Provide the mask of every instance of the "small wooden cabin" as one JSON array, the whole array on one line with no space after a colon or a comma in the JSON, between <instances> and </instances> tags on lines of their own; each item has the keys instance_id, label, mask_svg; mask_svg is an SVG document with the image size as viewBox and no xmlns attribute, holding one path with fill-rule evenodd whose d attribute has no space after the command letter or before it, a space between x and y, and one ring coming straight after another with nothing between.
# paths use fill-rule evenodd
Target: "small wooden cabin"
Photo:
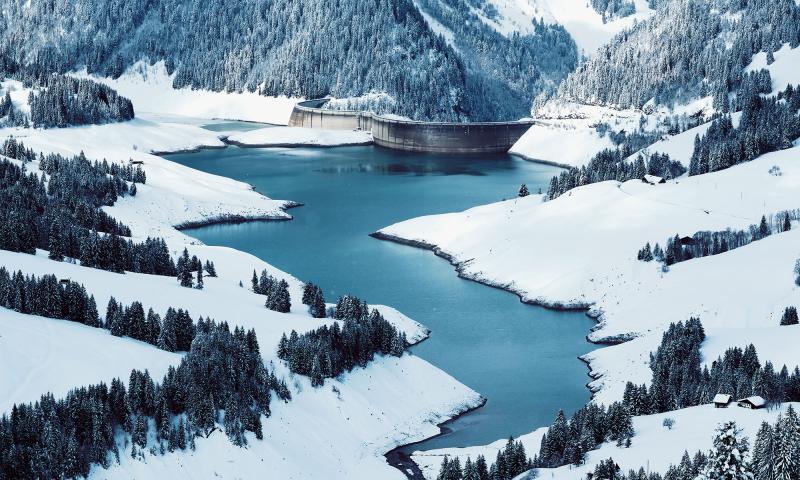
<instances>
[{"instance_id":1,"label":"small wooden cabin","mask_svg":"<svg viewBox=\"0 0 800 480\"><path fill-rule=\"evenodd\" d=\"M137 160L129 159L129 164L132 165L143 165L145 161L141 160Z\"/></svg>"},{"instance_id":2,"label":"small wooden cabin","mask_svg":"<svg viewBox=\"0 0 800 480\"><path fill-rule=\"evenodd\" d=\"M666 183L666 180L663 178L658 176L647 174L642 177L642 182L647 183L651 185L662 184Z\"/></svg>"},{"instance_id":3,"label":"small wooden cabin","mask_svg":"<svg viewBox=\"0 0 800 480\"><path fill-rule=\"evenodd\" d=\"M694 238L690 236L684 236L680 238L680 244L683 246L689 246L694 244L695 242Z\"/></svg>"},{"instance_id":4,"label":"small wooden cabin","mask_svg":"<svg viewBox=\"0 0 800 480\"><path fill-rule=\"evenodd\" d=\"M716 408L727 408L729 404L730 404L732 400L732 396L729 394L717 393L713 399L713 403Z\"/></svg>"},{"instance_id":5,"label":"small wooden cabin","mask_svg":"<svg viewBox=\"0 0 800 480\"><path fill-rule=\"evenodd\" d=\"M765 399L760 396L751 396L743 399L739 399L737 403L739 407L751 409L758 409L763 408L766 404Z\"/></svg>"}]
</instances>

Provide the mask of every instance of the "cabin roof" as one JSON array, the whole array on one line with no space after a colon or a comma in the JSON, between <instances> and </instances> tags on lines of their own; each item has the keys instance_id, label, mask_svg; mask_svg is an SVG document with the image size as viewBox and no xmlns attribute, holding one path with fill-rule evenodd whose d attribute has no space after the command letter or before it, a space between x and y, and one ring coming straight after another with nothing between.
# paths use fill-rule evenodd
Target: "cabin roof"
<instances>
[{"instance_id":1,"label":"cabin roof","mask_svg":"<svg viewBox=\"0 0 800 480\"><path fill-rule=\"evenodd\" d=\"M730 403L732 397L733 396L729 394L717 393L713 399L713 403L723 403L725 404Z\"/></svg>"},{"instance_id":2,"label":"cabin roof","mask_svg":"<svg viewBox=\"0 0 800 480\"><path fill-rule=\"evenodd\" d=\"M644 174L643 180L649 183L654 184L663 183L666 181L661 177L657 176L648 174Z\"/></svg>"},{"instance_id":3,"label":"cabin roof","mask_svg":"<svg viewBox=\"0 0 800 480\"><path fill-rule=\"evenodd\" d=\"M756 396L752 396L745 398L741 399L737 402L742 403L749 403L753 406L758 407L763 407L766 403L765 399L760 396L754 395Z\"/></svg>"}]
</instances>

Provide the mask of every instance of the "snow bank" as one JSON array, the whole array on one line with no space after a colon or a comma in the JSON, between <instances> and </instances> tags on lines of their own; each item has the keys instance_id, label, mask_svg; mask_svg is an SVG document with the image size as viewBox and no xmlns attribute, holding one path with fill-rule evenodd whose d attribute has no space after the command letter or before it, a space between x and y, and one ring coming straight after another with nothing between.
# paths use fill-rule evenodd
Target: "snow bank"
<instances>
[{"instance_id":1,"label":"snow bank","mask_svg":"<svg viewBox=\"0 0 800 480\"><path fill-rule=\"evenodd\" d=\"M155 378L162 378L169 366L178 364L182 356L178 354L156 349L148 344L130 339L111 336L108 331L90 327L74 322L21 314L10 310L0 308L0 363L2 370L0 377L0 414L10 412L12 404L38 401L43 393L50 391L57 397L63 397L73 388L103 381L108 383L117 376L127 381L132 369L147 369Z\"/></svg>"},{"instance_id":2,"label":"snow bank","mask_svg":"<svg viewBox=\"0 0 800 480\"><path fill-rule=\"evenodd\" d=\"M88 75L85 70L74 74L79 77L89 78L112 87L120 94L131 100L137 113L142 112L160 113L212 119L244 120L286 125L294 105L303 99L282 97L266 97L253 92L232 93L203 90L195 90L190 88L174 89L172 85L175 74L168 74L164 62L160 61L152 65L139 61L127 69L123 75L116 79Z\"/></svg>"},{"instance_id":3,"label":"snow bank","mask_svg":"<svg viewBox=\"0 0 800 480\"><path fill-rule=\"evenodd\" d=\"M359 130L347 131L340 131L295 127L267 127L246 132L236 133L227 137L227 142L244 147L296 147L300 146L313 147L329 147L340 146L369 145L373 142L371 133Z\"/></svg>"},{"instance_id":4,"label":"snow bank","mask_svg":"<svg viewBox=\"0 0 800 480\"><path fill-rule=\"evenodd\" d=\"M608 137L600 137L595 128L581 121L581 124L573 125L554 125L534 124L512 147L509 152L530 160L543 162L565 167L574 166L578 167L587 163L595 153L607 148L614 148L613 144Z\"/></svg>"},{"instance_id":5,"label":"snow bank","mask_svg":"<svg viewBox=\"0 0 800 480\"><path fill-rule=\"evenodd\" d=\"M774 95L781 91L785 90L788 85L797 86L800 75L800 47L792 49L788 43L783 45L780 49L774 52L774 61L771 65L767 65L767 54L763 52L754 55L752 61L745 71L747 72L756 71L763 69L767 69L770 73L774 89L772 93Z\"/></svg>"},{"instance_id":6,"label":"snow bank","mask_svg":"<svg viewBox=\"0 0 800 480\"><path fill-rule=\"evenodd\" d=\"M463 212L415 218L381 229L380 233L401 239L437 246L459 264L463 275L501 285L507 285L528 301L549 305L586 306L598 301L616 284L630 284L638 279L643 265L635 259L636 251L647 242L661 242L677 233L688 235L707 229L743 228L758 221L762 214L796 207L800 175L800 166L793 160L799 150L795 148L765 155L754 161L719 172L654 186L635 181L623 183L608 181L577 188L552 201L542 203L539 196L524 197L474 208ZM782 176L769 175L768 171L775 164L785 172Z\"/></svg>"}]
</instances>

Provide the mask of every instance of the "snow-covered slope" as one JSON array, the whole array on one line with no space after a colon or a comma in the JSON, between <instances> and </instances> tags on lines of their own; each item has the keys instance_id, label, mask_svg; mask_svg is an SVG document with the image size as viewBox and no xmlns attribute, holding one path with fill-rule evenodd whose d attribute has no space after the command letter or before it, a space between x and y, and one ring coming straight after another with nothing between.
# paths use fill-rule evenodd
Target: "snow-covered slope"
<instances>
[{"instance_id":1,"label":"snow-covered slope","mask_svg":"<svg viewBox=\"0 0 800 480\"><path fill-rule=\"evenodd\" d=\"M573 120L568 122L551 122L534 124L512 147L509 153L517 155L525 159L567 167L574 166L580 166L588 162L595 153L607 148L613 148L613 144L608 137L600 136L590 122Z\"/></svg>"},{"instance_id":2,"label":"snow-covered slope","mask_svg":"<svg viewBox=\"0 0 800 480\"><path fill-rule=\"evenodd\" d=\"M796 85L798 77L800 79L800 47L792 49L788 43L783 45L780 49L774 52L774 63L768 64L767 60L767 54L763 52L754 55L751 63L746 69L747 72L757 71L763 69L769 70L774 89L772 93L776 94L781 91L785 90L788 85Z\"/></svg>"},{"instance_id":3,"label":"snow-covered slope","mask_svg":"<svg viewBox=\"0 0 800 480\"><path fill-rule=\"evenodd\" d=\"M734 420L742 431L742 436L749 437L751 446L762 421L774 423L779 414L785 413L791 404L796 411L800 403L785 404L775 410L749 410L734 405L724 409L716 409L710 404L665 413L632 418L636 434L629 448L617 446L615 442L608 442L588 453L583 464L577 466L569 465L553 469L538 469L539 478L571 480L586 478L586 473L592 473L598 462L612 458L620 467L622 472L644 468L651 472L664 473L670 465L678 465L685 450L692 456L698 451L706 453L711 447L715 430L722 422ZM426 479L434 480L438 474L442 459L446 455L452 458L458 457L462 465L468 456L474 460L481 453L489 462L506 442L502 440L488 445L457 449L441 449L415 453L413 458L421 467ZM540 429L519 438L531 458L538 452L545 429ZM665 418L671 418L674 422L671 430L662 425Z\"/></svg>"},{"instance_id":4,"label":"snow-covered slope","mask_svg":"<svg viewBox=\"0 0 800 480\"><path fill-rule=\"evenodd\" d=\"M648 241L655 243L675 234L690 235L699 230L741 228L758 221L762 214L796 207L800 168L794 160L799 150L795 148L765 155L754 161L716 173L687 178L654 187L637 180L621 183L609 181L578 188L552 201L542 203L539 196L531 196L474 208L464 212L416 218L384 228L380 232L387 235L434 245L453 256L461 265L463 275L508 286L529 301L550 305L585 306L597 301L611 286L626 278L637 278L641 264L635 260L636 251ZM785 172L783 176L773 176L767 172L775 164Z\"/></svg>"},{"instance_id":5,"label":"snow-covered slope","mask_svg":"<svg viewBox=\"0 0 800 480\"><path fill-rule=\"evenodd\" d=\"M6 309L0 308L0 385L0 412L8 413L14 403L38 401L43 392L51 391L57 398L64 396L72 388L102 381L108 383L115 377L127 379L132 369L148 370L153 377L160 378L165 374L168 367L180 363L181 355L156 349L151 345L131 339L111 336L108 331L90 327L78 323L22 314ZM14 263L5 267L22 268L19 264Z\"/></svg>"},{"instance_id":6,"label":"snow-covered slope","mask_svg":"<svg viewBox=\"0 0 800 480\"><path fill-rule=\"evenodd\" d=\"M176 89L172 87L175 74L168 74L164 62L160 61L152 66L140 61L126 70L124 74L116 79L87 75L86 71L76 72L76 76L89 78L109 86L133 102L137 113L144 112L212 119L244 120L286 125L295 104L303 99L282 97L268 97L252 92L232 93L186 88Z\"/></svg>"},{"instance_id":7,"label":"snow-covered slope","mask_svg":"<svg viewBox=\"0 0 800 480\"><path fill-rule=\"evenodd\" d=\"M91 478L263 478L266 471L278 478L403 478L402 473L387 464L382 454L400 445L438 434L437 424L481 403L482 397L441 370L412 355L381 358L338 379L327 380L324 387L314 389L307 378L293 375L277 358L275 348L281 335L293 329L303 332L329 321L310 318L301 302L301 282L249 254L229 248L206 246L174 229L175 224L212 221L228 217L289 217L281 210L287 203L268 199L245 184L180 166L145 152L192 149L203 145L220 146L217 136L194 125L151 117L121 124L50 130L3 129L0 135L13 134L35 150L71 154L82 150L90 157L126 162L128 158L143 160L147 178L135 197L124 197L106 211L132 228L135 239L150 235L164 236L173 254L188 248L191 254L215 262L218 278L206 277L204 290L181 288L174 278L130 273L118 274L47 259L45 251L34 256L0 250L0 265L29 274L51 274L82 283L95 298L102 313L111 295L126 305L136 300L162 314L169 307L188 309L194 319L201 315L255 330L266 365L272 362L278 375L287 379L293 398L288 404L272 403L272 416L264 421L264 441L250 439L247 449L236 448L220 432L197 442L197 450L157 456L146 454L145 461L132 460L129 450L121 452L120 461L108 470L93 468ZM145 344L111 336L105 331L63 321L31 317L0 310L0 357L0 388L4 406L34 399L49 390L61 396L69 388L121 376L125 380L131 368L148 368L156 378L181 358ZM289 282L293 306L289 315L264 309L264 298L238 285L241 280L246 286L253 270L264 270ZM392 308L376 307L414 342L426 338L427 329ZM36 161L28 168L37 171Z\"/></svg>"},{"instance_id":8,"label":"snow-covered slope","mask_svg":"<svg viewBox=\"0 0 800 480\"><path fill-rule=\"evenodd\" d=\"M496 18L483 17L484 21L506 35L516 32L528 33L532 31L531 20L535 18L553 24L560 24L568 31L585 55L591 55L602 45L622 30L652 14L646 1L639 0L635 2L636 14L604 23L601 15L585 0L488 0L494 6L498 14Z\"/></svg>"}]
</instances>

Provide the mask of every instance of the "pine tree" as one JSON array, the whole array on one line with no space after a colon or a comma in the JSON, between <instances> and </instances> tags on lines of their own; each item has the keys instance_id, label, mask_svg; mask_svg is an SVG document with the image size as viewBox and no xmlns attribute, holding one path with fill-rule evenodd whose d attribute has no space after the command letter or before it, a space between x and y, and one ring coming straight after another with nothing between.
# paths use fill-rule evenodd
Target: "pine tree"
<instances>
[{"instance_id":1,"label":"pine tree","mask_svg":"<svg viewBox=\"0 0 800 480\"><path fill-rule=\"evenodd\" d=\"M181 286L189 288L193 288L193 282L192 267L187 248L185 248L182 254L179 258L177 264L178 276L178 280Z\"/></svg>"},{"instance_id":2,"label":"pine tree","mask_svg":"<svg viewBox=\"0 0 800 480\"><path fill-rule=\"evenodd\" d=\"M780 325L784 326L793 325L798 325L798 313L796 307L792 306L788 306L790 307L786 307L781 319Z\"/></svg>"},{"instance_id":3,"label":"pine tree","mask_svg":"<svg viewBox=\"0 0 800 480\"><path fill-rule=\"evenodd\" d=\"M717 429L717 433L713 441L713 448L710 452L707 466L700 478L706 480L753 480L753 473L747 460L748 446L746 439L740 437L740 431L735 422L729 421L720 425Z\"/></svg>"},{"instance_id":4,"label":"pine tree","mask_svg":"<svg viewBox=\"0 0 800 480\"><path fill-rule=\"evenodd\" d=\"M195 288L199 290L202 290L204 286L203 275L203 269L201 265L199 265L197 269L196 276L196 283L197 281Z\"/></svg>"},{"instance_id":5,"label":"pine tree","mask_svg":"<svg viewBox=\"0 0 800 480\"><path fill-rule=\"evenodd\" d=\"M523 183L520 187L518 193L518 197L525 197L529 195L529 191L527 185Z\"/></svg>"},{"instance_id":6,"label":"pine tree","mask_svg":"<svg viewBox=\"0 0 800 480\"><path fill-rule=\"evenodd\" d=\"M205 270L209 277L216 277L217 275L215 268L214 263L208 260L207 260L205 264Z\"/></svg>"},{"instance_id":7,"label":"pine tree","mask_svg":"<svg viewBox=\"0 0 800 480\"><path fill-rule=\"evenodd\" d=\"M63 262L65 250L64 245L64 240L62 237L62 226L58 220L54 220L50 227L48 247L49 251L48 256L49 259Z\"/></svg>"}]
</instances>

